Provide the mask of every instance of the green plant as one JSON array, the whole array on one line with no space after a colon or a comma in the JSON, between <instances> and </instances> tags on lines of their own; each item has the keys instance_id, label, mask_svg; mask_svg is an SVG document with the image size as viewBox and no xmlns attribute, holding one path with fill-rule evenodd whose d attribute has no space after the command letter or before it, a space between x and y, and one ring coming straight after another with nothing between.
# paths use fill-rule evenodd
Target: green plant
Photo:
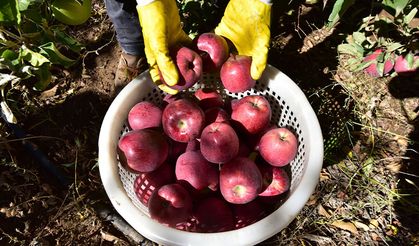
<instances>
[{"instance_id":1,"label":"green plant","mask_svg":"<svg viewBox=\"0 0 419 246\"><path fill-rule=\"evenodd\" d=\"M349 68L354 71L361 71L375 62L380 73L383 76L384 63L389 60L394 60L395 56L406 54L413 51L414 52L419 49L419 45L417 35L419 32L419 27L416 23L418 22L418 0L379 0L369 2L369 4L361 3L365 6L370 6L369 15L364 17L358 25L358 29L354 32L346 37L346 42L338 46L338 53L351 55L348 61ZM348 9L356 3L354 0L337 0L334 5L332 12L328 19L328 26L335 26L344 16ZM369 61L363 60L365 56L377 50L382 48L382 54L373 61Z\"/></svg>"},{"instance_id":2,"label":"green plant","mask_svg":"<svg viewBox=\"0 0 419 246\"><path fill-rule=\"evenodd\" d=\"M34 90L41 91L47 88L53 78L51 71L52 66L61 66L65 68L70 67L76 63L84 46L66 32L66 26L56 22L51 13L51 3L46 0L2 0L0 3L0 87L2 99L1 104L2 113L9 119L13 119L11 112L6 103L5 98L6 87L24 82L31 85Z\"/></svg>"},{"instance_id":3,"label":"green plant","mask_svg":"<svg viewBox=\"0 0 419 246\"><path fill-rule=\"evenodd\" d=\"M224 12L225 5L219 5L216 0L177 0L178 5L185 32L193 38L198 34L209 31L214 28Z\"/></svg>"}]
</instances>

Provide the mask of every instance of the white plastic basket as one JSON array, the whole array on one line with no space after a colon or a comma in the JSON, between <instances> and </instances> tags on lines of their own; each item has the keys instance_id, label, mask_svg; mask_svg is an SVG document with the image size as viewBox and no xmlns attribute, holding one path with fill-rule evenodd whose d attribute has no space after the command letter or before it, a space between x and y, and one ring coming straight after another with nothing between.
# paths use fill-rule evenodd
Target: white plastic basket
<instances>
[{"instance_id":1,"label":"white plastic basket","mask_svg":"<svg viewBox=\"0 0 419 246\"><path fill-rule=\"evenodd\" d=\"M304 206L317 185L323 161L323 138L318 120L311 106L298 86L287 76L269 64L253 89L243 93L231 93L225 92L228 97L241 98L247 95L264 95L270 102L272 109L272 123L293 128L298 136L299 144L298 153L295 159L290 163L292 180L289 194L281 206L269 215L259 221L240 229L230 231L214 233L200 233L183 231L165 226L150 218L146 207L139 202L134 193L133 184L136 176L123 168L117 160L117 145L119 137L127 130L126 123L128 112L138 101L150 100L161 104L165 95L152 82L147 70L126 86L113 101L104 117L99 136L99 165L100 175L105 189L116 211L136 230L148 239L163 245L253 245L269 238L284 229L297 215ZM219 84L218 78L211 75L205 75L203 80L208 84Z\"/></svg>"}]
</instances>

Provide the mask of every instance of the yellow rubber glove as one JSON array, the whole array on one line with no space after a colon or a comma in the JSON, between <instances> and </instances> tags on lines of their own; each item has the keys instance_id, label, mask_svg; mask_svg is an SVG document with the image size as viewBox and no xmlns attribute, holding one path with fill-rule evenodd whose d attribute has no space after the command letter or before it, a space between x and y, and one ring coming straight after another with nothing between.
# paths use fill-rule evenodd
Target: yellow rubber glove
<instances>
[{"instance_id":1,"label":"yellow rubber glove","mask_svg":"<svg viewBox=\"0 0 419 246\"><path fill-rule=\"evenodd\" d=\"M170 88L161 82L159 68L166 83L170 86L176 85L178 83L179 77L178 71L174 62L170 56L169 51L172 48L178 45L191 43L191 40L187 34L182 30L178 9L175 0L156 0L144 6L138 5L137 9L142 30L147 60L150 66L150 74L152 79L160 89L170 94L175 94L179 91Z\"/></svg>"},{"instance_id":2,"label":"yellow rubber glove","mask_svg":"<svg viewBox=\"0 0 419 246\"><path fill-rule=\"evenodd\" d=\"M239 54L239 55L252 56L251 75L254 80L258 80L266 67L270 37L271 5L258 0L230 0L225 10L224 16L219 24L215 29L215 33L229 39L235 46Z\"/></svg>"}]
</instances>

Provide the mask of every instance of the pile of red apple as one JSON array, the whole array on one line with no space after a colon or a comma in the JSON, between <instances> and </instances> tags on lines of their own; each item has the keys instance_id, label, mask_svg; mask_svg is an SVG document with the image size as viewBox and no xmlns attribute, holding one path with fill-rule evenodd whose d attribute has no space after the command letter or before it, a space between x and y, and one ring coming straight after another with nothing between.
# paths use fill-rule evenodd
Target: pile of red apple
<instances>
[{"instance_id":1,"label":"pile of red apple","mask_svg":"<svg viewBox=\"0 0 419 246\"><path fill-rule=\"evenodd\" d=\"M198 232L216 232L232 230L246 226L263 218L279 206L290 187L289 164L297 155L298 143L296 135L286 127L280 127L271 124L272 111L269 101L263 95L250 95L237 99L223 97L223 92L215 89L201 88L195 91L166 97L162 105L149 101L142 101L133 106L127 116L129 131L121 136L118 145L118 154L120 162L126 169L138 175L133 187L139 201L147 207L151 218L165 225L183 230ZM211 48L218 50L207 40L207 47L199 46L199 37L195 45L206 52L198 55L203 62L198 64L207 71L224 70L224 74L234 76L238 74L248 81L250 77L250 67L240 65L238 69L246 72L238 72L235 66L225 65L227 61L218 62L212 55ZM204 34L216 43L220 44L221 37L211 34ZM237 88L236 82L227 79L232 88ZM222 47L228 47L226 43L221 42ZM187 65L188 69L194 66Z\"/></svg>"}]
</instances>

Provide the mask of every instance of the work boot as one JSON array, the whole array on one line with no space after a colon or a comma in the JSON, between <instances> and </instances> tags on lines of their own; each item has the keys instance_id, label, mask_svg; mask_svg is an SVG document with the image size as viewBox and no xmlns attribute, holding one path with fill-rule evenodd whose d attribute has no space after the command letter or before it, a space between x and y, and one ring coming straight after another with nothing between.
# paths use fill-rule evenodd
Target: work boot
<instances>
[{"instance_id":1,"label":"work boot","mask_svg":"<svg viewBox=\"0 0 419 246\"><path fill-rule=\"evenodd\" d=\"M114 87L114 94L115 96L131 81L135 78L138 74L146 69L146 61L144 57L131 55L126 53L122 53L120 57L118 66L115 74Z\"/></svg>"}]
</instances>

